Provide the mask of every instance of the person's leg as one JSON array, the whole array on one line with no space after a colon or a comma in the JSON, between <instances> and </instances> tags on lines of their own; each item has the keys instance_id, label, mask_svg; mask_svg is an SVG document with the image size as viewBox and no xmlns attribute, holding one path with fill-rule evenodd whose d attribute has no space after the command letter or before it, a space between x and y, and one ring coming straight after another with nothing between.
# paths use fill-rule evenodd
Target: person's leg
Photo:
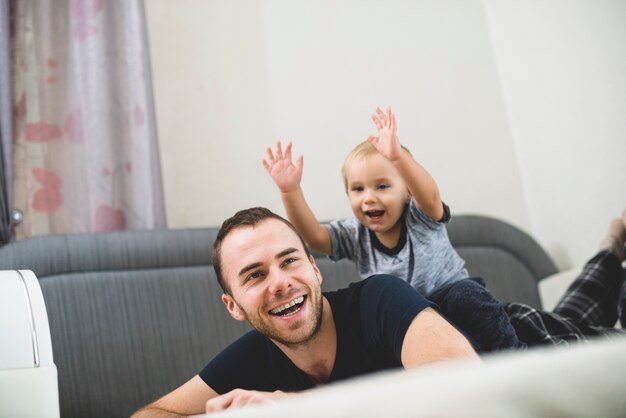
<instances>
[{"instance_id":1,"label":"person's leg","mask_svg":"<svg viewBox=\"0 0 626 418\"><path fill-rule=\"evenodd\" d=\"M612 337L617 336L621 338L626 334L626 330L608 327L592 326L556 313L539 310L522 303L511 302L504 305L520 341L531 347L541 345L566 345L572 343L584 341L601 337Z\"/></svg>"},{"instance_id":2,"label":"person's leg","mask_svg":"<svg viewBox=\"0 0 626 418\"><path fill-rule=\"evenodd\" d=\"M620 297L620 290L623 286L624 280L624 272L621 264L624 258L624 244L626 240L626 228L622 219L613 219L610 224L608 233L602 242L600 252L587 262L581 273L570 286L554 310L556 314L566 317L579 324L596 327L613 327L618 317L618 301Z\"/></svg>"},{"instance_id":3,"label":"person's leg","mask_svg":"<svg viewBox=\"0 0 626 418\"><path fill-rule=\"evenodd\" d=\"M479 343L481 352L487 352L512 348L520 348L525 346L520 342L515 331L503 306L489 291L481 278L471 278L456 282L433 294L430 299L439 305L442 314L467 333Z\"/></svg>"},{"instance_id":4,"label":"person's leg","mask_svg":"<svg viewBox=\"0 0 626 418\"><path fill-rule=\"evenodd\" d=\"M585 340L589 337L586 332L575 325L570 319L554 313L542 311L525 304L516 302L510 302L505 305L505 309L510 319L512 325L516 331L518 338L530 347L542 345L562 345Z\"/></svg>"},{"instance_id":5,"label":"person's leg","mask_svg":"<svg viewBox=\"0 0 626 418\"><path fill-rule=\"evenodd\" d=\"M600 243L600 250L608 250L615 254L622 262L625 258L624 245L626 241L626 209L624 209L621 218L616 218L611 220L607 234Z\"/></svg>"}]
</instances>

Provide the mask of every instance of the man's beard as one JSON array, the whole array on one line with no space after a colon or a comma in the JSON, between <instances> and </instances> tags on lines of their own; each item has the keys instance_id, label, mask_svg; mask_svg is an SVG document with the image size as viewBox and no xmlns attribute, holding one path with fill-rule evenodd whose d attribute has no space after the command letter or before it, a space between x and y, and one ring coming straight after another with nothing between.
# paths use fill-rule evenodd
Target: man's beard
<instances>
[{"instance_id":1,"label":"man's beard","mask_svg":"<svg viewBox=\"0 0 626 418\"><path fill-rule=\"evenodd\" d=\"M305 335L298 335L292 339L288 337L295 333L289 330L283 331L279 331L272 325L260 320L258 316L252 316L245 312L246 318L255 329L259 332L272 340L290 348L296 348L312 340L318 332L321 326L323 311L323 299L321 289L318 288L318 292L307 297L307 303L309 303L313 313L312 317L313 325L310 331L307 331ZM310 322L308 318L302 318L306 323L304 327L301 325L296 329L309 328ZM315 295L317 300L312 300Z\"/></svg>"}]
</instances>

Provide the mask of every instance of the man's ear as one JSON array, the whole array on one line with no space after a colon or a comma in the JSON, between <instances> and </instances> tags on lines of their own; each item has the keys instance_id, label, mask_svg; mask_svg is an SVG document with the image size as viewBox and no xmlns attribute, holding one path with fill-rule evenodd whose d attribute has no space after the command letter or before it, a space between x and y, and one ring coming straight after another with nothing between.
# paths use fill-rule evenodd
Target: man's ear
<instances>
[{"instance_id":1,"label":"man's ear","mask_svg":"<svg viewBox=\"0 0 626 418\"><path fill-rule=\"evenodd\" d=\"M233 318L238 321L243 321L247 319L244 313L232 297L232 296L226 294L222 294L221 299L224 304L225 304L228 311Z\"/></svg>"},{"instance_id":2,"label":"man's ear","mask_svg":"<svg viewBox=\"0 0 626 418\"><path fill-rule=\"evenodd\" d=\"M316 264L313 256L311 254L309 257L310 261L318 279L318 282L321 284L323 280L323 278L319 269Z\"/></svg>"}]
</instances>

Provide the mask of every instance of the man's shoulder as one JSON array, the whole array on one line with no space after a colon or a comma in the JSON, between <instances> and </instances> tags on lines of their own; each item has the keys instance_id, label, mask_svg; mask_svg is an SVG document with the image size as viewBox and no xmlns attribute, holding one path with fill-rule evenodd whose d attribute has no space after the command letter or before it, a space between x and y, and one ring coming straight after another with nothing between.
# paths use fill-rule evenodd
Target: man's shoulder
<instances>
[{"instance_id":1,"label":"man's shoulder","mask_svg":"<svg viewBox=\"0 0 626 418\"><path fill-rule=\"evenodd\" d=\"M363 303L363 297L367 298L371 295L380 295L391 296L398 292L403 293L409 292L410 293L417 292L407 282L393 275L387 274L376 274L356 282L352 283L346 288L324 293L330 303L332 308L355 304L359 304Z\"/></svg>"},{"instance_id":2,"label":"man's shoulder","mask_svg":"<svg viewBox=\"0 0 626 418\"><path fill-rule=\"evenodd\" d=\"M406 281L394 275L388 274L377 274L370 276L362 281L363 285L363 291L380 293L383 292L387 293L402 292L416 292L414 288Z\"/></svg>"},{"instance_id":3,"label":"man's shoulder","mask_svg":"<svg viewBox=\"0 0 626 418\"><path fill-rule=\"evenodd\" d=\"M344 332L352 337L362 349L370 353L377 353L374 357L381 359L393 352L394 364L400 365L400 354L403 340L407 330L412 322L422 310L434 305L405 281L395 276L387 274L376 274L361 281L353 283L347 288L328 294L338 332Z\"/></svg>"},{"instance_id":4,"label":"man's shoulder","mask_svg":"<svg viewBox=\"0 0 626 418\"><path fill-rule=\"evenodd\" d=\"M270 340L265 336L256 330L250 330L226 347L217 357L222 356L228 357L232 356L237 357L243 353L241 352L253 352L258 355L264 352L267 353L267 349L261 350L263 348L271 348Z\"/></svg>"},{"instance_id":5,"label":"man's shoulder","mask_svg":"<svg viewBox=\"0 0 626 418\"><path fill-rule=\"evenodd\" d=\"M376 274L363 280L359 293L359 304L365 312L375 310L382 312L395 311L401 312L407 309L417 308L417 312L427 307L434 306L432 302L427 299L407 282L393 275L385 274Z\"/></svg>"}]
</instances>

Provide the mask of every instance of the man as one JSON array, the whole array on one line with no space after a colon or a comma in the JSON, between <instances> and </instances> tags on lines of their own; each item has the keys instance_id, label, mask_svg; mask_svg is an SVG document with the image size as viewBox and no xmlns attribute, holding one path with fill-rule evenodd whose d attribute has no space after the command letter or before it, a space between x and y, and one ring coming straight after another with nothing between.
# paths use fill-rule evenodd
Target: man
<instances>
[{"instance_id":1,"label":"man","mask_svg":"<svg viewBox=\"0 0 626 418\"><path fill-rule=\"evenodd\" d=\"M233 318L240 321L248 321L255 329L242 337L217 356L197 375L177 389L137 412L134 417L200 414L275 399L322 384L394 367L414 367L433 362L454 359L478 360L478 356L467 339L433 309L431 304L405 282L391 276L374 276L337 292L322 293L320 272L302 239L289 222L264 208L252 208L238 212L222 224L213 248L213 261L216 273L223 290L222 300Z\"/></svg>"}]
</instances>

